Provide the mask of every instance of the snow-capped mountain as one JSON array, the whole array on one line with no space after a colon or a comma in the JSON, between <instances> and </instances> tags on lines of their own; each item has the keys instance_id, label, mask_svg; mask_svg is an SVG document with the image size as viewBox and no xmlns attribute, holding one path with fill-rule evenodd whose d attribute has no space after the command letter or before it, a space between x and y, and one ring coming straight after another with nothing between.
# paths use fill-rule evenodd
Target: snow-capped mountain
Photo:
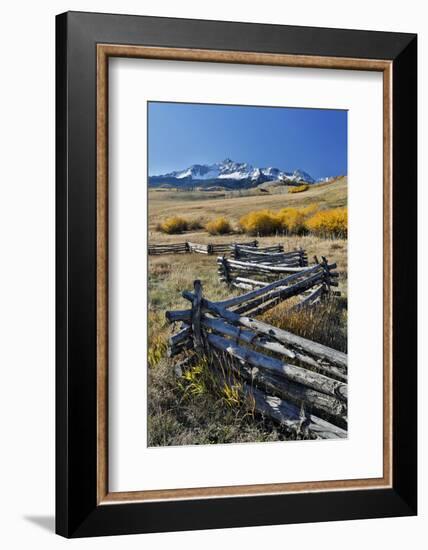
<instances>
[{"instance_id":1,"label":"snow-capped mountain","mask_svg":"<svg viewBox=\"0 0 428 550\"><path fill-rule=\"evenodd\" d=\"M307 173L301 170L296 170L293 172L287 172L274 167L260 168L252 166L251 164L235 162L230 159L226 159L221 162L210 165L200 164L193 165L186 169L171 172L166 174L149 176L149 185L154 186L165 184L184 187L195 186L218 186L230 188L239 188L256 186L267 181L274 181L315 183L314 178Z\"/></svg>"}]
</instances>

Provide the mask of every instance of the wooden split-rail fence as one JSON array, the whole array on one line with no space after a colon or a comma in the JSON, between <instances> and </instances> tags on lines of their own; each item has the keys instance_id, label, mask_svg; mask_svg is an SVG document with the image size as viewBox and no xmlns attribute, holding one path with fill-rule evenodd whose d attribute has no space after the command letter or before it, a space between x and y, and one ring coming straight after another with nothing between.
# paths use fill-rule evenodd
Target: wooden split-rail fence
<instances>
[{"instance_id":1,"label":"wooden split-rail fence","mask_svg":"<svg viewBox=\"0 0 428 550\"><path fill-rule=\"evenodd\" d=\"M148 249L148 254L151 255L177 254L192 253L198 253L211 255L216 254L228 253L235 244L240 246L243 245L248 248L254 248L258 246L258 241L256 240L240 243L211 243L207 244L188 242L165 244L149 244Z\"/></svg>"},{"instance_id":2,"label":"wooden split-rail fence","mask_svg":"<svg viewBox=\"0 0 428 550\"><path fill-rule=\"evenodd\" d=\"M194 281L194 292L184 291L181 295L191 303L190 309L165 312L170 323L181 322L181 328L169 340L169 356L175 356L187 351L187 356L176 365L176 372L180 372L195 358L209 357L209 366L222 378L228 370L238 378L241 395L251 409L278 422L297 437L316 439L341 439L347 437L347 355L341 352L275 327L254 318L263 296L276 297L289 295L305 288L311 278L316 280L318 266L314 266L308 277L302 279L295 274L259 289L223 301L213 302L203 296L201 281Z\"/></svg>"},{"instance_id":3,"label":"wooden split-rail fence","mask_svg":"<svg viewBox=\"0 0 428 550\"><path fill-rule=\"evenodd\" d=\"M337 278L338 274L335 270L337 266L335 263L329 264L326 258L322 256L322 261L310 266L307 265L307 260L305 259L305 266L300 266L299 261L295 260L288 262L285 259L283 263L272 262L266 259L264 262L253 261L252 259L244 260L238 260L219 255L217 259L219 280L224 282L233 287L247 290L280 279L289 274L297 274L301 273L303 277L312 270L322 273L324 290L330 291L331 287L338 287Z\"/></svg>"},{"instance_id":4,"label":"wooden split-rail fence","mask_svg":"<svg viewBox=\"0 0 428 550\"><path fill-rule=\"evenodd\" d=\"M277 264L288 265L291 267L304 267L308 265L308 260L306 251L302 248L288 252L284 252L283 246L279 244L274 246L261 248L253 248L246 246L235 244L232 249L231 257L236 260L247 262L274 265Z\"/></svg>"}]
</instances>

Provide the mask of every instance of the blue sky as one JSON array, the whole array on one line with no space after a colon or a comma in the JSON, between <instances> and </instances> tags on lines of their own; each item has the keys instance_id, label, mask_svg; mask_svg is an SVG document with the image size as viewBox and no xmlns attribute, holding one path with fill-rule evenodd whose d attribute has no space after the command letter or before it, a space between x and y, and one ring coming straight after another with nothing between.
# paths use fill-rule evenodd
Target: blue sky
<instances>
[{"instance_id":1,"label":"blue sky","mask_svg":"<svg viewBox=\"0 0 428 550\"><path fill-rule=\"evenodd\" d=\"M289 171L300 168L316 178L347 174L347 112L338 110L304 109L249 106L148 102L148 150L150 175L162 174L186 168L193 164L210 164L229 158L238 162L247 162L258 167L274 167Z\"/></svg>"}]
</instances>

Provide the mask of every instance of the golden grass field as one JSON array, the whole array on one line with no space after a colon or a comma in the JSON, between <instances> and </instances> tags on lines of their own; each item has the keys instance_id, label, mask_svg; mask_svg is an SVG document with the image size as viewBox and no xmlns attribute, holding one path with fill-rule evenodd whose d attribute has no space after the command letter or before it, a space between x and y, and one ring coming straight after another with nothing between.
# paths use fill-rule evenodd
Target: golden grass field
<instances>
[{"instance_id":1,"label":"golden grass field","mask_svg":"<svg viewBox=\"0 0 428 550\"><path fill-rule=\"evenodd\" d=\"M180 381L174 375L173 360L166 358L167 340L174 329L165 321L165 310L188 308L189 303L180 296L184 289L192 290L195 278L202 280L204 295L215 302L236 293L218 280L216 257L199 254L178 255L149 256L149 408L148 439L151 446L283 440L287 439L278 427L260 418L255 418L220 391L214 391L202 368L197 369L188 380ZM345 177L335 182L293 194L284 193L226 197L220 198L204 192L178 192L149 190L149 240L151 244L191 241L202 243L219 243L250 240L254 238L239 234L211 236L204 229L175 235L167 235L155 230L161 220L176 214L190 219L200 219L205 223L218 216L225 216L235 227L241 216L253 210L265 208L276 210L290 206L300 207L315 203L321 208L331 208L347 206L347 182ZM287 315L287 305L281 304L265 314L266 321L335 348L347 351L347 312L346 308L347 286L347 239L325 239L312 235L257 237L261 246L282 243L286 251L299 247L306 248L310 264L314 255L324 256L338 264L340 298L303 313Z\"/></svg>"},{"instance_id":2,"label":"golden grass field","mask_svg":"<svg viewBox=\"0 0 428 550\"><path fill-rule=\"evenodd\" d=\"M161 190L149 190L149 223L150 239L153 243L170 242L179 242L182 236L178 235L168 236L155 232L155 227L160 220L173 216L183 216L189 219L200 219L206 222L215 217L224 216L237 225L239 218L253 210L269 209L276 210L287 207L303 207L315 203L321 208L335 208L347 205L347 178L343 177L332 183L315 186L302 193L283 193L283 188L268 194L252 190L248 196L236 196L236 191L229 193L198 191L194 192ZM189 235L185 240L191 240Z\"/></svg>"}]
</instances>

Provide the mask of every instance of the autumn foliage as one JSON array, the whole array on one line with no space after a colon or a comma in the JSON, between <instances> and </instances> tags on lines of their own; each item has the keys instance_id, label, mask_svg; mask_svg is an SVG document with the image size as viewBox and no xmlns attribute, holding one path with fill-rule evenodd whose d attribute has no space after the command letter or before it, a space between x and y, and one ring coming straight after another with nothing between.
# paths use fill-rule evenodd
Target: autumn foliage
<instances>
[{"instance_id":1,"label":"autumn foliage","mask_svg":"<svg viewBox=\"0 0 428 550\"><path fill-rule=\"evenodd\" d=\"M261 210L259 211L253 211L240 218L239 222L239 226L242 231L250 235L264 236L265 235L272 235L278 232L281 228L280 220L278 215L268 210Z\"/></svg>"},{"instance_id":2,"label":"autumn foliage","mask_svg":"<svg viewBox=\"0 0 428 550\"><path fill-rule=\"evenodd\" d=\"M312 233L325 237L347 237L347 208L339 208L327 210L319 210L318 205L314 204L303 208L296 208L290 207L284 208L277 212L267 210L253 211L240 218L239 223L239 228L245 233L250 235L261 236L280 234L295 235L301 235Z\"/></svg>"},{"instance_id":3,"label":"autumn foliage","mask_svg":"<svg viewBox=\"0 0 428 550\"><path fill-rule=\"evenodd\" d=\"M302 185L289 187L288 192L293 194L296 193L300 193L308 190L309 189L309 185L305 184Z\"/></svg>"},{"instance_id":4,"label":"autumn foliage","mask_svg":"<svg viewBox=\"0 0 428 550\"><path fill-rule=\"evenodd\" d=\"M174 234L181 233L188 229L188 223L186 219L179 216L174 216L164 220L164 221L159 224L158 229L162 232L169 234Z\"/></svg>"},{"instance_id":5,"label":"autumn foliage","mask_svg":"<svg viewBox=\"0 0 428 550\"><path fill-rule=\"evenodd\" d=\"M309 231L323 237L336 237L347 238L347 229L348 223L347 208L337 208L335 209L320 211L315 214L306 221L306 226Z\"/></svg>"},{"instance_id":6,"label":"autumn foliage","mask_svg":"<svg viewBox=\"0 0 428 550\"><path fill-rule=\"evenodd\" d=\"M232 231L232 227L229 221L224 217L219 217L213 220L212 220L206 224L205 228L207 232L211 235L221 235L233 232Z\"/></svg>"}]
</instances>

